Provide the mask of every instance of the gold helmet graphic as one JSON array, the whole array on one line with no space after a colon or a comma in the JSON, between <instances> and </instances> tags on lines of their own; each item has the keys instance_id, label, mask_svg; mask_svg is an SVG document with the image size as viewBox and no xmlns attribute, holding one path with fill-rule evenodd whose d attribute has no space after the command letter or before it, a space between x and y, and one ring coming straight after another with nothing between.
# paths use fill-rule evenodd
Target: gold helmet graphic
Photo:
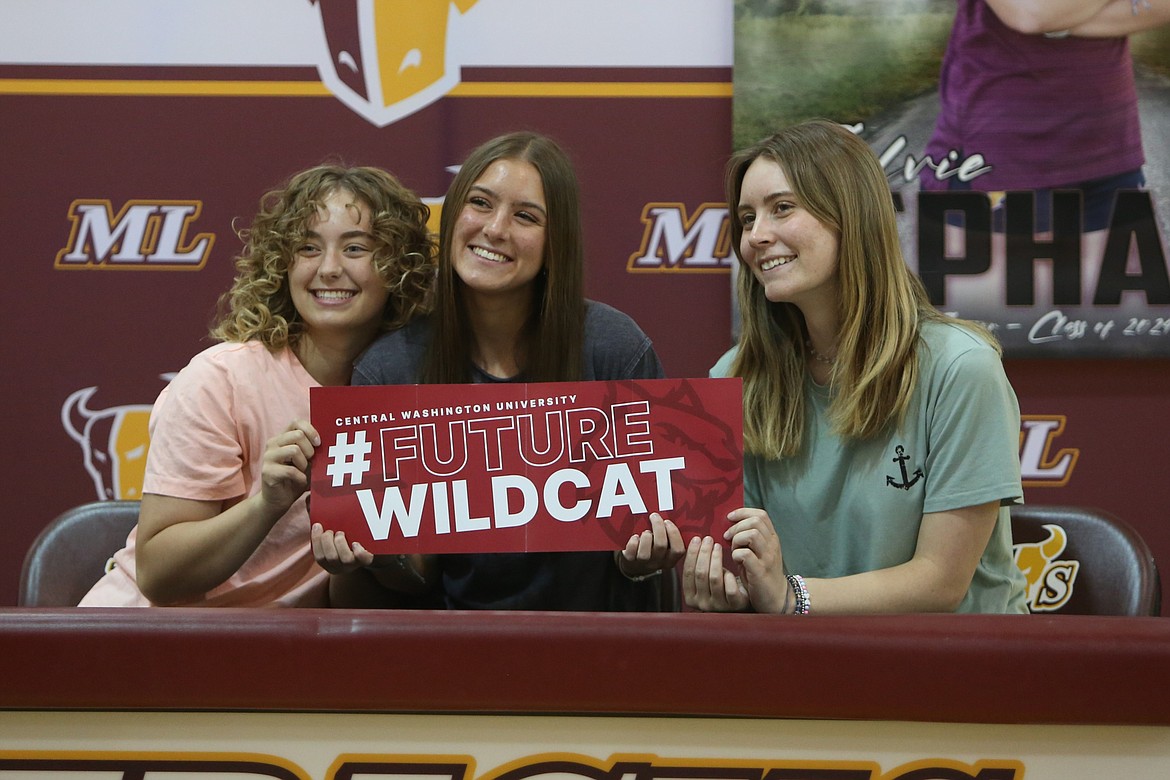
<instances>
[{"instance_id":1,"label":"gold helmet graphic","mask_svg":"<svg viewBox=\"0 0 1170 780\"><path fill-rule=\"evenodd\" d=\"M449 92L460 81L460 66L454 61L448 41L450 20L470 9L478 0L308 0L319 9L328 50L328 61L319 63L318 70L324 85L346 105L375 125L385 126L423 108Z\"/></svg>"}]
</instances>

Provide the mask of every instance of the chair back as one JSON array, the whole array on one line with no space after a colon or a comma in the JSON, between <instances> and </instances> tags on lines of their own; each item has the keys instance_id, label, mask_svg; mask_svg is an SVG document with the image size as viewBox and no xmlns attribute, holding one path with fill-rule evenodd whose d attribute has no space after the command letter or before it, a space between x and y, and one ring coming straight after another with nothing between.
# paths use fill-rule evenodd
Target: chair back
<instances>
[{"instance_id":1,"label":"chair back","mask_svg":"<svg viewBox=\"0 0 1170 780\"><path fill-rule=\"evenodd\" d=\"M1151 550L1135 529L1111 513L1085 507L1020 505L1011 507L1015 560L1029 581L1028 604L1033 613L1148 616L1160 614L1161 591L1159 575Z\"/></svg>"},{"instance_id":2,"label":"chair back","mask_svg":"<svg viewBox=\"0 0 1170 780\"><path fill-rule=\"evenodd\" d=\"M18 605L46 607L75 606L103 575L108 559L125 545L128 534L138 521L140 502L136 500L93 501L65 511L49 523L33 542L25 556L21 573Z\"/></svg>"}]
</instances>

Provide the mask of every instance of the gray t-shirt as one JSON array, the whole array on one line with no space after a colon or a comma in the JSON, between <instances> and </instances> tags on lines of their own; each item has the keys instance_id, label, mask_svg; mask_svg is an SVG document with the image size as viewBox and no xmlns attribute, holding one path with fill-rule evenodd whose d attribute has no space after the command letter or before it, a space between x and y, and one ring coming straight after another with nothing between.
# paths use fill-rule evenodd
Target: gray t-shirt
<instances>
[{"instance_id":1,"label":"gray t-shirt","mask_svg":"<svg viewBox=\"0 0 1170 780\"><path fill-rule=\"evenodd\" d=\"M412 603L418 607L468 609L610 611L657 611L659 603L659 578L634 583L621 575L614 563L612 551L585 552L453 554L439 556L440 581L437 590ZM587 301L581 380L657 379L663 376L662 367L648 337L629 316L602 303ZM430 320L422 319L380 337L357 362L352 379L354 385L418 384L431 338ZM523 381L523 377L497 378L473 370L475 382Z\"/></svg>"},{"instance_id":2,"label":"gray t-shirt","mask_svg":"<svg viewBox=\"0 0 1170 780\"><path fill-rule=\"evenodd\" d=\"M663 369L648 337L628 315L601 302L587 301L581 375L583 381L663 378ZM431 338L431 323L424 318L415 320L398 330L387 333L377 339L356 362L352 381L353 385L414 384L419 382ZM523 377L497 378L472 370L478 381L523 381Z\"/></svg>"},{"instance_id":3,"label":"gray t-shirt","mask_svg":"<svg viewBox=\"0 0 1170 780\"><path fill-rule=\"evenodd\" d=\"M786 570L809 577L828 578L887 568L906 562L913 556L923 514L1000 501L999 518L959 612L1025 612L1026 582L1012 558L1009 505L1023 501L1018 452L1020 421L1018 403L995 350L960 325L927 321L922 328L918 382L902 428L865 441L845 439L833 433L828 417L829 390L809 380L806 385L807 416L805 445L798 456L774 460L745 455L745 505L767 510L780 538ZM735 349L722 356L711 372L712 376L728 376Z\"/></svg>"}]
</instances>

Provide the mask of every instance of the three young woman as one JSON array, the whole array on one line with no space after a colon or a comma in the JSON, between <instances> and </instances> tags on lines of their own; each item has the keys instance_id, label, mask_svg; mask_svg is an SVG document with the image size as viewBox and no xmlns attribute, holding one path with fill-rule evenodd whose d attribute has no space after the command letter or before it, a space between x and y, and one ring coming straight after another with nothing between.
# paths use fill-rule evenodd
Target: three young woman
<instances>
[{"instance_id":1,"label":"three young woman","mask_svg":"<svg viewBox=\"0 0 1170 780\"><path fill-rule=\"evenodd\" d=\"M308 422L307 387L351 381L358 384L577 381L658 378L663 372L648 338L628 316L583 296L583 253L576 176L562 148L538 133L512 133L489 141L470 154L449 188L441 221L437 277L426 232L426 207L382 171L315 168L269 196L249 235L227 316L213 333L225 341L196 357L162 394L152 417L152 442L141 520L112 569L83 603L326 604L326 570L335 605L568 610L652 610L658 608L657 574L685 557L679 528L657 515L618 552L470 554L378 558L315 525L307 546L306 468L319 442ZM814 121L786 129L731 158L727 183L742 321L740 342L712 369L712 375L744 378L745 507L730 514L725 532L689 541L682 570L684 596L692 609L772 612L1024 611L1024 578L1012 561L1008 506L1022 499L1018 457L1019 411L994 340L982 327L937 313L901 256L889 187L876 157L864 142L834 122ZM422 316L433 277L433 312Z\"/></svg>"}]
</instances>

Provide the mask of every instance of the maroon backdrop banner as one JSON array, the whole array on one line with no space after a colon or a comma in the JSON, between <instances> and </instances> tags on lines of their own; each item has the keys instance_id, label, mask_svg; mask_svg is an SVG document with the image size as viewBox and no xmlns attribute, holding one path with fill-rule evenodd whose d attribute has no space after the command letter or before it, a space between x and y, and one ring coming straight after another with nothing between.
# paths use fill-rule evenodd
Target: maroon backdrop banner
<instances>
[{"instance_id":1,"label":"maroon backdrop banner","mask_svg":"<svg viewBox=\"0 0 1170 780\"><path fill-rule=\"evenodd\" d=\"M628 39L626 30L644 26L650 8L580 2L559 3L557 9L489 0L450 3L386 4L291 2L278 13L265 2L214 2L161 10L140 0L102 0L61 18L50 5L21 1L6 9L5 32L0 34L0 237L5 265L2 398L16 452L5 479L12 489L5 524L13 541L0 556L0 604L14 604L22 558L31 540L59 511L97 498L139 498L149 409L170 376L206 345L217 298L231 284L238 229L248 224L262 194L296 171L330 159L386 167L438 210L455 166L479 143L502 132L528 128L551 135L569 151L581 181L587 257L586 293L632 315L651 337L669 376L701 376L729 344L726 247L717 246L718 224L696 231L693 218L721 199L721 167L731 146L730 3L687 3L690 12L661 20L672 33L657 43ZM343 5L359 11L355 18L333 18Z\"/></svg>"}]
</instances>

